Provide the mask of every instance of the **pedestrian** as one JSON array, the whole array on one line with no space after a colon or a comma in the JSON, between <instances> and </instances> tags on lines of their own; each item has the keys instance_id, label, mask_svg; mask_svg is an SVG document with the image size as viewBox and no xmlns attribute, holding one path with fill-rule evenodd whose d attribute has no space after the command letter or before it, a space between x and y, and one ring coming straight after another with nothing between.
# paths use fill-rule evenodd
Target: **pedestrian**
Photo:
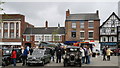
<instances>
[{"instance_id":1,"label":"pedestrian","mask_svg":"<svg viewBox=\"0 0 120 68\"><path fill-rule=\"evenodd\" d=\"M33 51L33 49L31 48L28 50L30 51L30 55L32 55Z\"/></svg>"},{"instance_id":2,"label":"pedestrian","mask_svg":"<svg viewBox=\"0 0 120 68\"><path fill-rule=\"evenodd\" d=\"M58 60L60 64L61 62L62 50L60 46L62 46L60 44L55 48L56 54L56 58L57 56L56 63L58 63Z\"/></svg>"},{"instance_id":3,"label":"pedestrian","mask_svg":"<svg viewBox=\"0 0 120 68\"><path fill-rule=\"evenodd\" d=\"M108 47L106 51L107 56L107 60L110 61L110 57L112 52L109 47Z\"/></svg>"},{"instance_id":4,"label":"pedestrian","mask_svg":"<svg viewBox=\"0 0 120 68\"><path fill-rule=\"evenodd\" d=\"M85 62L85 49L82 47L80 47L80 51L82 55L82 64L86 63Z\"/></svg>"},{"instance_id":5,"label":"pedestrian","mask_svg":"<svg viewBox=\"0 0 120 68\"><path fill-rule=\"evenodd\" d=\"M91 59L92 52L89 46L88 45L86 49L88 58L86 59L86 63L89 64L92 62L90 61Z\"/></svg>"},{"instance_id":6,"label":"pedestrian","mask_svg":"<svg viewBox=\"0 0 120 68\"><path fill-rule=\"evenodd\" d=\"M12 52L11 57L13 65L14 66L16 66L16 58L17 54L16 50L13 49Z\"/></svg>"},{"instance_id":7,"label":"pedestrian","mask_svg":"<svg viewBox=\"0 0 120 68\"><path fill-rule=\"evenodd\" d=\"M50 50L52 60L54 63L54 59L55 49L52 47Z\"/></svg>"},{"instance_id":8,"label":"pedestrian","mask_svg":"<svg viewBox=\"0 0 120 68\"><path fill-rule=\"evenodd\" d=\"M103 57L103 61L106 61L106 52L107 48L108 47L104 46L102 51Z\"/></svg>"},{"instance_id":9,"label":"pedestrian","mask_svg":"<svg viewBox=\"0 0 120 68\"><path fill-rule=\"evenodd\" d=\"M22 59L23 63L22 66L24 66L27 61L27 57L29 53L28 49L27 48L26 46L25 48L22 55Z\"/></svg>"}]
</instances>

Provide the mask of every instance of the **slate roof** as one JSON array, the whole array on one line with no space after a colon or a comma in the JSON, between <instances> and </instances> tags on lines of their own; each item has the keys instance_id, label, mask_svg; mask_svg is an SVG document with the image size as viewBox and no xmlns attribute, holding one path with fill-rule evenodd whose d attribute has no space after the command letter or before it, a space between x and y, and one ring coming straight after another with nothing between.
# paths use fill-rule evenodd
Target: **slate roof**
<instances>
[{"instance_id":1,"label":"slate roof","mask_svg":"<svg viewBox=\"0 0 120 68\"><path fill-rule=\"evenodd\" d=\"M34 28L26 28L25 32L22 34L51 34L57 30L57 34L65 34L65 28L63 27L57 28L59 27L50 27L44 28L46 27L36 27Z\"/></svg>"},{"instance_id":2,"label":"slate roof","mask_svg":"<svg viewBox=\"0 0 120 68\"><path fill-rule=\"evenodd\" d=\"M82 14L70 14L70 16L67 16L66 20L100 20L98 15L96 14L98 13L88 13L84 14L80 13Z\"/></svg>"}]
</instances>

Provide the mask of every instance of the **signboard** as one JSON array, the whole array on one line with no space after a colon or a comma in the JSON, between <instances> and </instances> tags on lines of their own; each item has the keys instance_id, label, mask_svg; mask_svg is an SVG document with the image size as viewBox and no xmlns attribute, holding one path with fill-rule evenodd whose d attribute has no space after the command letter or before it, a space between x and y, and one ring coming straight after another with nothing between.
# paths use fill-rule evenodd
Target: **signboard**
<instances>
[{"instance_id":1,"label":"signboard","mask_svg":"<svg viewBox=\"0 0 120 68\"><path fill-rule=\"evenodd\" d=\"M0 45L22 45L22 43L20 42L0 42Z\"/></svg>"}]
</instances>

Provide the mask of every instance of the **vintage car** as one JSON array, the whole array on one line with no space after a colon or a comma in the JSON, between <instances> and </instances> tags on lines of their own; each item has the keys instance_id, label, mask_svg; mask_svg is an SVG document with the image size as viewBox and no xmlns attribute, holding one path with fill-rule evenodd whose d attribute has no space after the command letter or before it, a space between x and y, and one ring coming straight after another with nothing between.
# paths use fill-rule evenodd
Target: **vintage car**
<instances>
[{"instance_id":1,"label":"vintage car","mask_svg":"<svg viewBox=\"0 0 120 68\"><path fill-rule=\"evenodd\" d=\"M42 64L44 66L45 63L49 63L51 61L51 57L49 49L40 49L38 48L34 50L31 56L30 54L27 59L27 63L28 67L29 65L38 64Z\"/></svg>"},{"instance_id":2,"label":"vintage car","mask_svg":"<svg viewBox=\"0 0 120 68\"><path fill-rule=\"evenodd\" d=\"M12 63L11 61L11 57L12 49L10 48L11 49L6 48L4 49L2 49L3 54L1 55L3 56L2 59L2 65L5 66L6 66ZM22 52L20 48L13 48L16 50L17 54L16 62L22 62L22 57L19 56L23 53Z\"/></svg>"},{"instance_id":3,"label":"vintage car","mask_svg":"<svg viewBox=\"0 0 120 68\"><path fill-rule=\"evenodd\" d=\"M69 65L76 65L80 67L82 66L81 63L81 59L82 57L81 56L80 47L72 46L68 46L66 49L65 55L63 55L64 62L62 63L64 63L64 67L68 66Z\"/></svg>"},{"instance_id":4,"label":"vintage car","mask_svg":"<svg viewBox=\"0 0 120 68\"><path fill-rule=\"evenodd\" d=\"M10 59L11 55L11 49L2 49L3 54L2 55L2 66L6 66L10 64L11 64L11 57Z\"/></svg>"}]
</instances>

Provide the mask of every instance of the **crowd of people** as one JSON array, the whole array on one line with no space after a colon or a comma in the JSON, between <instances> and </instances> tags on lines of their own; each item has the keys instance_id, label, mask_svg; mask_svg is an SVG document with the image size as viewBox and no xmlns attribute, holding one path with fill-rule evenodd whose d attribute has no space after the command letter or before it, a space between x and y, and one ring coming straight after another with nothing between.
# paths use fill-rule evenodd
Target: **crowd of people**
<instances>
[{"instance_id":1,"label":"crowd of people","mask_svg":"<svg viewBox=\"0 0 120 68\"><path fill-rule=\"evenodd\" d=\"M56 57L56 63L61 63L62 56L65 54L65 51L63 47L61 47L60 43L58 46L54 48L55 47L51 47L50 50L51 58L54 63L55 59L55 55ZM91 58L93 54L92 50L89 46L85 45L81 47L80 46L80 50L82 58L82 64L90 64L91 62ZM31 48L25 47L24 50L23 50L21 55L22 59L22 64L23 66L26 65L27 58L28 54L32 55L33 49ZM108 46L105 46L102 51L103 59L103 61L107 61L105 60L110 61L110 57L112 52ZM13 64L13 66L16 66L16 59L17 55L16 57L17 53L14 49L14 47L12 51L11 57Z\"/></svg>"}]
</instances>

